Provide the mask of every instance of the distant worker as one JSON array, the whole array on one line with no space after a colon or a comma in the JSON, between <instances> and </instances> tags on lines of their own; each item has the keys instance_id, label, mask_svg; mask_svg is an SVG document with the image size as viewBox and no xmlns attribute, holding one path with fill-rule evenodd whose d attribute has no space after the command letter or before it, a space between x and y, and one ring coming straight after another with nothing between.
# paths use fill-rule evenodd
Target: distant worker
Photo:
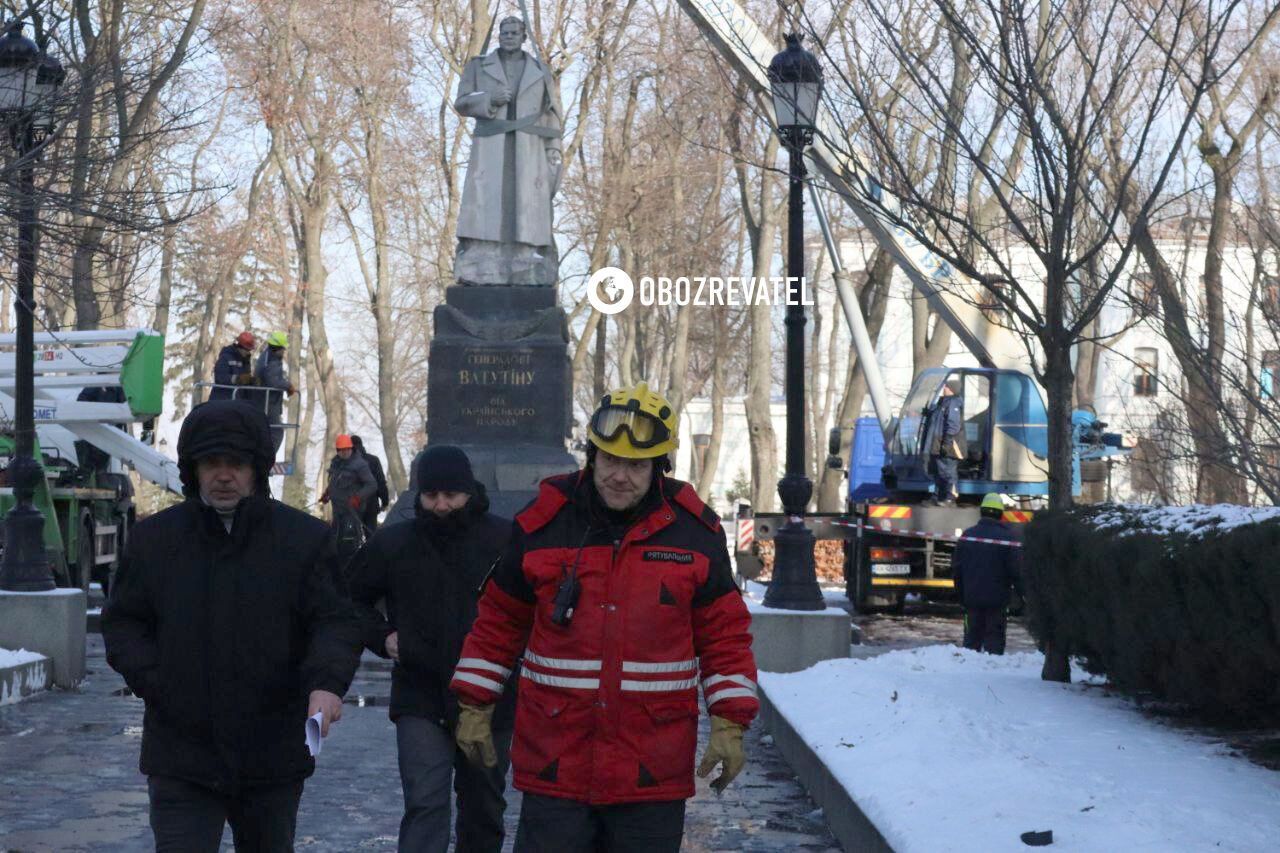
<instances>
[{"instance_id":1,"label":"distant worker","mask_svg":"<svg viewBox=\"0 0 1280 853\"><path fill-rule=\"evenodd\" d=\"M930 451L930 459L935 486L935 505L953 505L955 501L955 485L958 475L959 462L965 458L967 447L964 432L963 409L963 399L960 395L960 383L958 379L951 379L944 384L932 417Z\"/></svg>"},{"instance_id":2,"label":"distant worker","mask_svg":"<svg viewBox=\"0 0 1280 853\"><path fill-rule=\"evenodd\" d=\"M363 521L370 535L377 529L380 513L388 507L390 502L388 486L383 466L380 458L366 449L360 436L352 434L351 439L357 453L364 457L369 466L377 485L375 499L367 502L364 510Z\"/></svg>"},{"instance_id":3,"label":"distant worker","mask_svg":"<svg viewBox=\"0 0 1280 853\"><path fill-rule=\"evenodd\" d=\"M956 592L965 610L963 647L998 655L1004 654L1006 640L1006 609L1010 602L1010 590L1016 590L1021 595L1020 548L996 542L1016 542L1017 538L1010 526L1003 522L1004 502L1000 495L989 492L981 503L981 518L977 524L965 530L954 551L952 569ZM968 541L973 539L997 540L993 542Z\"/></svg>"},{"instance_id":4,"label":"distant worker","mask_svg":"<svg viewBox=\"0 0 1280 853\"><path fill-rule=\"evenodd\" d=\"M487 584L451 684L461 707L455 740L469 759L493 768L499 759L493 727L504 683L523 653L511 759L515 786L524 793L515 842L516 851L679 851L683 833L686 798L693 797L700 687L710 718L710 738L697 772L704 777L724 765L711 787L720 793L744 767L743 733L759 710L749 613L735 584L720 520L689 484L665 477L677 435L676 415L669 403L642 383L607 394L590 420L586 470L544 479L536 499L517 516L509 547Z\"/></svg>"},{"instance_id":5,"label":"distant worker","mask_svg":"<svg viewBox=\"0 0 1280 853\"><path fill-rule=\"evenodd\" d=\"M329 464L327 488L320 498L321 503L332 502L332 523L337 534L340 557L350 557L364 540L363 516L366 504L375 497L377 486L366 459L356 452L350 435L340 433L335 440L335 455Z\"/></svg>"},{"instance_id":6,"label":"distant worker","mask_svg":"<svg viewBox=\"0 0 1280 853\"><path fill-rule=\"evenodd\" d=\"M288 345L288 338L285 332L275 331L268 336L266 346L259 356L256 367L256 384L268 390L261 392L266 395L265 409L271 428L274 460L283 441L284 431L281 425L284 396L296 393L295 385L287 379L285 365L285 352Z\"/></svg>"},{"instance_id":7,"label":"distant worker","mask_svg":"<svg viewBox=\"0 0 1280 853\"><path fill-rule=\"evenodd\" d=\"M251 365L252 353L256 343L255 335L245 330L239 334L233 343L227 345L220 351L214 367L213 385L208 400L229 399L246 395L238 386L251 386L255 382Z\"/></svg>"}]
</instances>

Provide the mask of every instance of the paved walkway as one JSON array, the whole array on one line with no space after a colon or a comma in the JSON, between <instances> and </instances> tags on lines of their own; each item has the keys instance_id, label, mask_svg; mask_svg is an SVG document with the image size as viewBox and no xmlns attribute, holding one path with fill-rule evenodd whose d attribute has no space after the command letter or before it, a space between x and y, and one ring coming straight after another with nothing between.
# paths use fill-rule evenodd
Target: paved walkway
<instances>
[{"instance_id":1,"label":"paved walkway","mask_svg":"<svg viewBox=\"0 0 1280 853\"><path fill-rule=\"evenodd\" d=\"M30 853L108 853L151 850L144 779L137 771L143 704L127 693L122 679L105 665L100 635L90 634L88 645L89 676L77 691L44 693L0 710L0 851ZM395 757L394 730L386 715L390 675L387 663L367 655L340 721L325 746L316 774L307 784L300 811L297 847L299 851L394 851L402 803ZM684 851L838 851L821 815L758 727L747 735L748 768L720 799L702 783L688 808ZM513 837L520 796L513 790L509 796L507 850ZM704 716L700 739L705 743L707 724ZM230 851L229 832L224 838L224 849Z\"/></svg>"}]
</instances>

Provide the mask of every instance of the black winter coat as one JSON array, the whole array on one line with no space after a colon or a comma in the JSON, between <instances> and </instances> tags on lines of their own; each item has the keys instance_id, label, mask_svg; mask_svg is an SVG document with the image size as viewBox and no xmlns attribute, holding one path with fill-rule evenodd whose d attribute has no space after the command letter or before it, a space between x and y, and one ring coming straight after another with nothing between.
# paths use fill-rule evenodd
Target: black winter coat
<instances>
[{"instance_id":1,"label":"black winter coat","mask_svg":"<svg viewBox=\"0 0 1280 853\"><path fill-rule=\"evenodd\" d=\"M101 620L108 662L146 703L140 765L142 773L179 777L225 793L245 786L282 783L308 777L315 768L303 738L310 691L319 689L343 696L360 661L360 627L351 605L335 590L330 531L325 523L264 496L247 498L238 508L230 534L214 511L194 497L136 524Z\"/></svg>"},{"instance_id":2,"label":"black winter coat","mask_svg":"<svg viewBox=\"0 0 1280 853\"><path fill-rule=\"evenodd\" d=\"M966 541L961 540L957 545L953 557L952 572L958 596L965 607L982 608L1001 608L1009 605L1011 588L1021 592L1020 564L1021 549L1003 545ZM977 524L965 530L962 536L1011 541L1019 539L1007 524L994 519L981 518Z\"/></svg>"},{"instance_id":3,"label":"black winter coat","mask_svg":"<svg viewBox=\"0 0 1280 853\"><path fill-rule=\"evenodd\" d=\"M451 535L419 507L415 519L382 527L358 553L348 568L348 587L364 622L366 647L382 657L388 657L384 639L397 630L400 660L393 666L390 714L392 721L403 715L424 717L452 730L458 719L457 700L448 688L461 653L463 643L475 619L482 584L505 550L513 522L487 512L489 502L482 492L468 502L465 524ZM513 725L518 669L511 677L493 718L493 728L508 731ZM385 598L386 618L374 606Z\"/></svg>"},{"instance_id":4,"label":"black winter coat","mask_svg":"<svg viewBox=\"0 0 1280 853\"><path fill-rule=\"evenodd\" d=\"M235 379L240 375L253 372L251 361L235 344L229 344L221 349L214 366L213 381L215 385L222 386L236 385ZM246 397L248 392L243 392L238 388L216 387L210 390L209 399L213 400Z\"/></svg>"},{"instance_id":5,"label":"black winter coat","mask_svg":"<svg viewBox=\"0 0 1280 853\"><path fill-rule=\"evenodd\" d=\"M360 450L369 466L377 487L375 495L376 500L366 501L364 517L366 524L372 527L376 526L379 513L390 504L389 489L381 460L375 455L367 451Z\"/></svg>"}]
</instances>

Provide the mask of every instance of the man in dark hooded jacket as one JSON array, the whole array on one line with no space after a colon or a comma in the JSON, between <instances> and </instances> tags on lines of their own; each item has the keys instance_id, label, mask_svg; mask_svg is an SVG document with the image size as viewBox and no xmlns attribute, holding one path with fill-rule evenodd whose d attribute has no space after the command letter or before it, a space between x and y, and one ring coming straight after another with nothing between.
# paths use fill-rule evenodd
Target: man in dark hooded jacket
<instances>
[{"instance_id":1,"label":"man in dark hooded jacket","mask_svg":"<svg viewBox=\"0 0 1280 853\"><path fill-rule=\"evenodd\" d=\"M363 513L363 521L370 534L377 529L379 516L390 504L389 489L384 470L381 460L364 446L362 438L352 433L350 437L356 453L364 458L368 465L376 484L375 498L365 502Z\"/></svg>"},{"instance_id":2,"label":"man in dark hooded jacket","mask_svg":"<svg viewBox=\"0 0 1280 853\"><path fill-rule=\"evenodd\" d=\"M393 660L390 718L395 722L405 810L400 827L399 850L419 852L447 850L450 834L450 776L458 800L457 850L473 853L502 849L505 776L514 715L515 683L513 674L494 719L497 766L486 768L467 762L453 742L459 707L448 687L476 612L482 584L505 549L512 521L490 514L483 486L474 480L467 455L457 446L432 446L420 457L415 520L382 528L352 560L349 584L352 596L365 618L367 648ZM386 618L373 607L381 598L386 601Z\"/></svg>"},{"instance_id":3,"label":"man in dark hooded jacket","mask_svg":"<svg viewBox=\"0 0 1280 853\"><path fill-rule=\"evenodd\" d=\"M303 739L307 717L320 712L324 731L341 716L341 701L359 664L361 628L352 608L335 590L329 530L322 522L271 499L267 484L272 446L266 415L247 403L230 399L197 406L182 424L177 451L186 500L136 524L101 619L108 662L146 704L139 769L148 777L151 822L157 851L217 852L225 823L230 822L237 851L291 851L303 782L316 768Z\"/></svg>"}]
</instances>

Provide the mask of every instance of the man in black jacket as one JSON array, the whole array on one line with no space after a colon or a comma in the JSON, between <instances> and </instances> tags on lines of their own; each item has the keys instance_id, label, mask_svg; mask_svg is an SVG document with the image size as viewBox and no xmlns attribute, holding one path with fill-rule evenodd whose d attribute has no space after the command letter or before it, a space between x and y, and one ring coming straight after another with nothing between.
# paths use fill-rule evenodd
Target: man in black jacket
<instances>
[{"instance_id":1,"label":"man in black jacket","mask_svg":"<svg viewBox=\"0 0 1280 853\"><path fill-rule=\"evenodd\" d=\"M360 436L353 434L351 440L356 452L362 456L368 464L377 486L374 500L367 501L364 508L363 521L370 534L378 528L379 515L390 505L388 485L381 460L370 451L366 449Z\"/></svg>"},{"instance_id":2,"label":"man in black jacket","mask_svg":"<svg viewBox=\"0 0 1280 853\"><path fill-rule=\"evenodd\" d=\"M215 363L213 379L215 387L210 390L209 400L230 399L246 396L248 392L242 391L238 386L253 386L254 380L251 358L256 341L252 333L246 331L240 333L234 341L221 349Z\"/></svg>"},{"instance_id":3,"label":"man in black jacket","mask_svg":"<svg viewBox=\"0 0 1280 853\"><path fill-rule=\"evenodd\" d=\"M1001 520L1005 506L999 494L991 493L985 495L981 505L979 522L964 531L953 555L953 578L958 597L965 608L964 647L1002 656L1006 643L1006 609L1009 605L1011 588L1021 593L1020 564L1020 550L1013 531Z\"/></svg>"},{"instance_id":4,"label":"man in black jacket","mask_svg":"<svg viewBox=\"0 0 1280 853\"><path fill-rule=\"evenodd\" d=\"M185 501L136 524L101 619L108 662L146 704L139 769L148 777L151 823L158 851L217 852L225 823L230 821L237 851L292 851L297 811L304 781L316 767L303 739L308 716L321 713L323 732L341 716L341 702L360 660L360 625L350 604L335 591L330 532L322 522L271 499L267 488L272 446L266 415L245 402L230 400L198 405L184 421L177 446Z\"/></svg>"},{"instance_id":5,"label":"man in black jacket","mask_svg":"<svg viewBox=\"0 0 1280 853\"><path fill-rule=\"evenodd\" d=\"M365 620L367 646L377 654L394 659L390 716L395 723L405 811L400 827L399 850L416 853L447 850L450 833L450 776L458 798L457 851L499 851L502 847L505 780L513 724L516 675L512 675L494 720L497 765L491 769L470 764L453 742L459 707L448 686L459 660L463 642L475 618L481 586L503 552L511 531L511 521L489 513L483 486L474 480L469 460L460 448L443 445L428 448L419 459L416 519L382 528L355 557L350 568L350 592ZM385 598L386 618L373 606Z\"/></svg>"}]
</instances>

